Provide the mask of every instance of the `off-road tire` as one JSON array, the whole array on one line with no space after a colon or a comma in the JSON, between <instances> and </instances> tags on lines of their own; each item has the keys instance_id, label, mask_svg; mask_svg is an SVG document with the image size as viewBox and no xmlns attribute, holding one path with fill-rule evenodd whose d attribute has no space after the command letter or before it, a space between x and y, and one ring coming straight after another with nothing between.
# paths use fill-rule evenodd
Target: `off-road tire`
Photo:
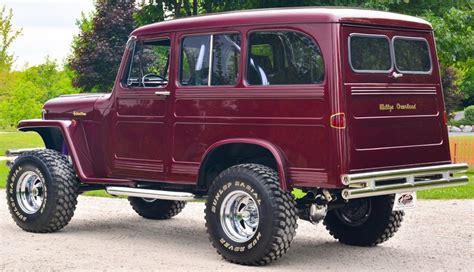
<instances>
[{"instance_id":1,"label":"off-road tire","mask_svg":"<svg viewBox=\"0 0 474 272\"><path fill-rule=\"evenodd\" d=\"M79 190L79 182L72 166L67 157L54 150L47 149L24 152L17 158L11 168L7 182L7 201L10 213L16 224L25 231L37 233L47 233L59 231L69 223L74 214L77 202L77 198ZM32 214L26 213L20 206L17 198L16 187L22 174L28 171L37 173L43 180L46 189L44 189L44 199L38 211Z\"/></svg>"},{"instance_id":2,"label":"off-road tire","mask_svg":"<svg viewBox=\"0 0 474 272\"><path fill-rule=\"evenodd\" d=\"M403 211L392 211L394 199L394 195L384 195L386 196L381 196L362 199L363 201L368 200L371 204L371 211L367 216L365 222L359 225L350 225L341 216L340 210L335 210L329 211L324 221L324 224L331 235L341 243L356 246L375 246L386 241L394 235L401 225L403 219L404 213ZM362 201L357 199L352 201Z\"/></svg>"},{"instance_id":3,"label":"off-road tire","mask_svg":"<svg viewBox=\"0 0 474 272\"><path fill-rule=\"evenodd\" d=\"M142 198L133 197L129 197L128 199L134 211L141 216L148 219L159 220L169 219L175 216L181 212L186 205L186 201L179 201L159 200L157 199L151 202L148 202Z\"/></svg>"},{"instance_id":4,"label":"off-road tire","mask_svg":"<svg viewBox=\"0 0 474 272\"><path fill-rule=\"evenodd\" d=\"M289 248L296 233L297 223L297 214L296 203L290 193L286 192L281 189L277 172L269 167L257 164L243 164L229 167L216 177L209 191L205 212L206 227L212 245L222 257L230 262L247 265L265 265L281 257ZM259 224L250 240L241 243L237 242L227 235L221 222L220 211L224 200L227 196L244 191L253 198L259 213Z\"/></svg>"}]
</instances>

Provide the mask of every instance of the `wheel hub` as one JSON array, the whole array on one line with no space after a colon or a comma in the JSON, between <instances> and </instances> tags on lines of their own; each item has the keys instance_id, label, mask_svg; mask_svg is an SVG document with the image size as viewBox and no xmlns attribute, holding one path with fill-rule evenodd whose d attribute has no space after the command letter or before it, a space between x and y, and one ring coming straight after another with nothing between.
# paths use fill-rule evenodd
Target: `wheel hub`
<instances>
[{"instance_id":1,"label":"wheel hub","mask_svg":"<svg viewBox=\"0 0 474 272\"><path fill-rule=\"evenodd\" d=\"M342 221L351 226L359 226L365 223L368 219L372 211L371 201L367 199L358 199L356 200L352 200L344 207L340 209L336 210L336 214Z\"/></svg>"},{"instance_id":2,"label":"wheel hub","mask_svg":"<svg viewBox=\"0 0 474 272\"><path fill-rule=\"evenodd\" d=\"M234 241L240 243L248 242L255 234L258 228L259 222L259 212L254 200L248 193L238 190L228 194L224 199L220 211L221 224L222 228L228 237Z\"/></svg>"},{"instance_id":3,"label":"wheel hub","mask_svg":"<svg viewBox=\"0 0 474 272\"><path fill-rule=\"evenodd\" d=\"M26 171L19 177L18 182L16 188L16 196L19 206L23 212L29 214L33 214L37 212L41 207L43 203L45 196L45 191L44 180L36 172L30 171Z\"/></svg>"}]
</instances>

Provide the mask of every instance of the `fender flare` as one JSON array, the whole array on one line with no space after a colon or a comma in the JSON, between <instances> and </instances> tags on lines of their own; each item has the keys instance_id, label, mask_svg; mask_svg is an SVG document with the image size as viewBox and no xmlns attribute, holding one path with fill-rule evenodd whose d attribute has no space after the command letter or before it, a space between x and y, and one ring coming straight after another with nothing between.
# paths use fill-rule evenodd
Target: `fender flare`
<instances>
[{"instance_id":1,"label":"fender flare","mask_svg":"<svg viewBox=\"0 0 474 272\"><path fill-rule=\"evenodd\" d=\"M204 173L202 173L204 167L210 154L215 150L220 147L227 144L250 144L257 145L264 148L270 152L276 161L277 169L280 181L280 186L285 192L291 187L288 183L289 179L288 176L287 165L287 161L286 157L280 148L274 144L266 140L254 138L232 138L230 139L222 140L215 143L210 146L205 152L202 158L201 163L199 167L199 173L198 178L201 179Z\"/></svg>"},{"instance_id":2,"label":"fender flare","mask_svg":"<svg viewBox=\"0 0 474 272\"><path fill-rule=\"evenodd\" d=\"M47 148L53 148L53 146L48 146L47 140L44 134L45 130L52 129L58 129L62 135L63 139L63 144L67 149L68 153L71 157L73 166L77 174L81 181L85 182L89 180L91 175L91 168L84 165L91 162L90 157L88 157L89 151L87 150L83 150L79 153L75 144L73 144L73 138L76 139L83 136L82 131L78 126L76 121L72 120L47 120L35 119L33 120L24 120L19 122L18 126L18 130L26 132L27 131L36 131L43 139ZM55 146L57 150L59 148Z\"/></svg>"}]
</instances>

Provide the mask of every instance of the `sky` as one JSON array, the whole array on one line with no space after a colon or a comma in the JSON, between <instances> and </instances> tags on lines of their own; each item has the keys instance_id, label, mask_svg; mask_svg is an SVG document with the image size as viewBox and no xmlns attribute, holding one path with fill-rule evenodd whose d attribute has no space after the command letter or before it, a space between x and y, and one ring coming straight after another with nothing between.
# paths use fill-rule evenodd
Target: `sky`
<instances>
[{"instance_id":1,"label":"sky","mask_svg":"<svg viewBox=\"0 0 474 272\"><path fill-rule=\"evenodd\" d=\"M43 63L47 56L58 61L61 65L71 50L71 43L74 35L78 34L78 27L75 25L76 19L80 18L81 12L91 12L94 8L93 0L0 0L0 9L3 5L13 10L13 16L12 23L14 28L18 29L22 28L22 36L18 38L9 52L14 54L16 58L15 69L21 69L27 66L31 66Z\"/></svg>"}]
</instances>

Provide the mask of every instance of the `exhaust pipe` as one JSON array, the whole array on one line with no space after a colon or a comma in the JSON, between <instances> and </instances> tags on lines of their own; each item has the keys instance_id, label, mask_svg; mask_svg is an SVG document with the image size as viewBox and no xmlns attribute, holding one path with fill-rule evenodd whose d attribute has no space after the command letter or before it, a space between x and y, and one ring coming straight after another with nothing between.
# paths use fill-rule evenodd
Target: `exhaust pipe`
<instances>
[{"instance_id":1,"label":"exhaust pipe","mask_svg":"<svg viewBox=\"0 0 474 272\"><path fill-rule=\"evenodd\" d=\"M196 199L196 196L194 194L186 192L181 192L167 191L148 189L136 188L126 187L110 186L106 188L106 192L111 195L116 196L125 196L145 198L154 199L168 200L183 201L191 201Z\"/></svg>"}]
</instances>

